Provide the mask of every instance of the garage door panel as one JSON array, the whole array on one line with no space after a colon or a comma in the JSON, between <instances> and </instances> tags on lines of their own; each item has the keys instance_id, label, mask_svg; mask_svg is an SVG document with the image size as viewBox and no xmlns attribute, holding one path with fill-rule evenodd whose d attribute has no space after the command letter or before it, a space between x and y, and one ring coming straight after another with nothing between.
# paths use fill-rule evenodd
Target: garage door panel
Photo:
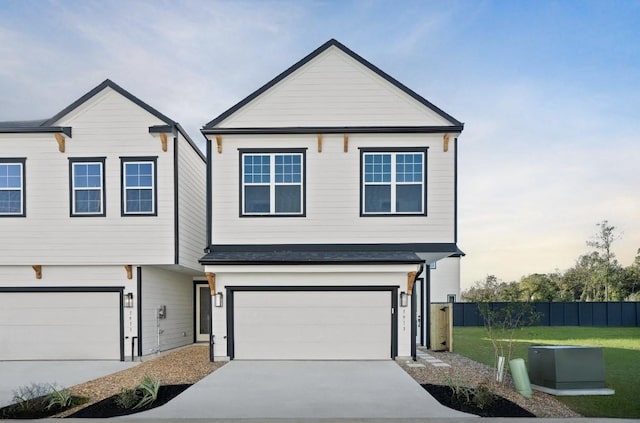
<instances>
[{"instance_id":1,"label":"garage door panel","mask_svg":"<svg viewBox=\"0 0 640 423\"><path fill-rule=\"evenodd\" d=\"M391 291L242 291L234 293L234 358L247 359L389 359L391 352Z\"/></svg>"},{"instance_id":2,"label":"garage door panel","mask_svg":"<svg viewBox=\"0 0 640 423\"><path fill-rule=\"evenodd\" d=\"M4 292L0 293L0 337L0 360L62 359L120 359L120 293L116 291L112 292Z\"/></svg>"}]
</instances>

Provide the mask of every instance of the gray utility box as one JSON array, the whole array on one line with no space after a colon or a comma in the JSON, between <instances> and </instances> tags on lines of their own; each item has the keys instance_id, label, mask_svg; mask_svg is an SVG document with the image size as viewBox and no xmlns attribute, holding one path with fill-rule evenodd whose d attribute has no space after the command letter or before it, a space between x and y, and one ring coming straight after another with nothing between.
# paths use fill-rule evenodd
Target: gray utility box
<instances>
[{"instance_id":1,"label":"gray utility box","mask_svg":"<svg viewBox=\"0 0 640 423\"><path fill-rule=\"evenodd\" d=\"M605 373L602 347L566 346L530 346L528 350L529 376L532 384L557 390L574 389L596 389L605 388Z\"/></svg>"}]
</instances>

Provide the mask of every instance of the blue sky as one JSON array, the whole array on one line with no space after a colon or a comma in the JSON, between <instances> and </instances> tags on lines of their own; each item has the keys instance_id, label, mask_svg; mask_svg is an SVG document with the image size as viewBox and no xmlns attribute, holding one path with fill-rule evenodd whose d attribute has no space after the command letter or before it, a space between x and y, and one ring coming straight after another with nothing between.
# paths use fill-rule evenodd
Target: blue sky
<instances>
[{"instance_id":1,"label":"blue sky","mask_svg":"<svg viewBox=\"0 0 640 423\"><path fill-rule=\"evenodd\" d=\"M531 273L568 269L587 248L585 242L596 232L596 223L607 218L623 235L613 249L624 266L631 263L640 243L640 1L301 1L62 1L0 0L0 120L48 118L108 77L170 117L182 123L194 139L202 141L199 128L330 38L335 38L466 124L459 142L459 245L467 254L462 263L463 288L491 273L507 281Z\"/></svg>"}]
</instances>

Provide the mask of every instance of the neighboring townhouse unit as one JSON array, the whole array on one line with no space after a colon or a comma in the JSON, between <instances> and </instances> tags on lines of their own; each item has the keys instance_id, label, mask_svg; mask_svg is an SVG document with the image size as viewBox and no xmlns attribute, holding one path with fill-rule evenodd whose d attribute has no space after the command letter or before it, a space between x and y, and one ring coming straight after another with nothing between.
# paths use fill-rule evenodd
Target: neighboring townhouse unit
<instances>
[{"instance_id":1,"label":"neighboring townhouse unit","mask_svg":"<svg viewBox=\"0 0 640 423\"><path fill-rule=\"evenodd\" d=\"M205 244L205 159L181 126L107 79L52 118L40 121L0 122L0 231L3 245L0 265L0 360L35 359L124 359L132 355L144 355L194 342L199 326L195 317L197 292L193 277L202 276L202 267L198 262Z\"/></svg>"},{"instance_id":2,"label":"neighboring townhouse unit","mask_svg":"<svg viewBox=\"0 0 640 423\"><path fill-rule=\"evenodd\" d=\"M429 301L427 285L439 283L431 277L430 263L454 268L442 274L454 282L443 292L459 293L457 264L461 254L457 246L457 139L464 125L335 40L329 41L202 128L207 140L207 253L201 260L213 299L211 343L213 359L384 359L415 356L416 343L425 342L426 312ZM443 265L449 259L456 265Z\"/></svg>"}]
</instances>

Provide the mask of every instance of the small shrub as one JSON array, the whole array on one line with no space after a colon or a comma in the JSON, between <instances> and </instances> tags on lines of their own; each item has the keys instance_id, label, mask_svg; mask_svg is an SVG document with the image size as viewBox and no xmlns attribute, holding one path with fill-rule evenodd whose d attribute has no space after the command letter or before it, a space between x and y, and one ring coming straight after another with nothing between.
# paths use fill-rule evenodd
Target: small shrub
<instances>
[{"instance_id":1,"label":"small shrub","mask_svg":"<svg viewBox=\"0 0 640 423\"><path fill-rule=\"evenodd\" d=\"M496 397L488 384L483 382L475 388L473 398L473 402L478 408L483 410L490 405L495 401Z\"/></svg>"},{"instance_id":2,"label":"small shrub","mask_svg":"<svg viewBox=\"0 0 640 423\"><path fill-rule=\"evenodd\" d=\"M160 385L160 381L147 375L143 379L140 384L133 388L122 388L121 392L118 394L115 400L118 407L125 409L137 409L145 407L153 403L157 398Z\"/></svg>"},{"instance_id":3,"label":"small shrub","mask_svg":"<svg viewBox=\"0 0 640 423\"><path fill-rule=\"evenodd\" d=\"M47 406L45 399L51 392L51 385L40 384L36 383L32 383L29 385L22 386L13 392L13 401L16 405L16 408L23 411L38 409L38 410L43 409Z\"/></svg>"},{"instance_id":4,"label":"small shrub","mask_svg":"<svg viewBox=\"0 0 640 423\"><path fill-rule=\"evenodd\" d=\"M142 382L136 387L136 391L138 392L141 397L140 401L133 407L135 409L142 408L151 404L157 399L158 392L160 385L160 381L151 377L147 375L144 377Z\"/></svg>"},{"instance_id":5,"label":"small shrub","mask_svg":"<svg viewBox=\"0 0 640 423\"><path fill-rule=\"evenodd\" d=\"M48 410L55 409L65 409L73 404L73 397L69 390L64 388L58 389L53 385L50 385L51 391L48 395L48 403L46 407Z\"/></svg>"},{"instance_id":6,"label":"small shrub","mask_svg":"<svg viewBox=\"0 0 640 423\"><path fill-rule=\"evenodd\" d=\"M140 398L136 389L137 388L128 389L130 388L122 388L120 392L115 399L117 406L123 409L132 409L140 400Z\"/></svg>"}]
</instances>

